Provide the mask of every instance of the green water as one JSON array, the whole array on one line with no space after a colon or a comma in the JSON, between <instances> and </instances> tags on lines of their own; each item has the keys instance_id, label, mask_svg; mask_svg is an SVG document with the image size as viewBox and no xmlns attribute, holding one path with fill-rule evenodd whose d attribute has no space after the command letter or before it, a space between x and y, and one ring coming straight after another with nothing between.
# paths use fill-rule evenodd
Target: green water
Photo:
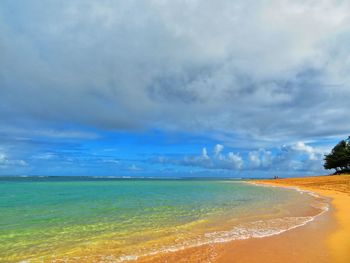
<instances>
[{"instance_id":1,"label":"green water","mask_svg":"<svg viewBox=\"0 0 350 263\"><path fill-rule=\"evenodd\" d=\"M254 186L234 181L206 180L160 180L61 178L0 178L0 262L7 262L32 259L35 263L41 259L68 258L75 253L103 256L111 256L117 261L121 256L138 254L198 238L206 231L224 230L237 221L250 220L265 216L276 217L289 213L288 208L294 202L302 203L306 196L295 191L276 188Z\"/></svg>"}]
</instances>

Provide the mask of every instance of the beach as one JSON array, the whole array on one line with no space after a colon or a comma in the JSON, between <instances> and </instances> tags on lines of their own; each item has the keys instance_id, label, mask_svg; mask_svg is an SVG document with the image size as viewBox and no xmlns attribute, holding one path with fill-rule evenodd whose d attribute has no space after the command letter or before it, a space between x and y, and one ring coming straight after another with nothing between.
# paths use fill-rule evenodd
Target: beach
<instances>
[{"instance_id":1,"label":"beach","mask_svg":"<svg viewBox=\"0 0 350 263\"><path fill-rule=\"evenodd\" d=\"M280 179L274 180L256 181L259 183L278 186L297 187L301 189L313 191L323 196L331 198L332 210L334 218L336 222L336 228L327 237L327 247L331 256L331 262L350 262L350 175L334 175L330 176L324 176L314 177L298 178Z\"/></svg>"},{"instance_id":2,"label":"beach","mask_svg":"<svg viewBox=\"0 0 350 263\"><path fill-rule=\"evenodd\" d=\"M349 44L350 40L350 0L295 0L271 1L223 0L137 0L133 1L101 0L48 1L32 0L0 0L0 263L350 263L350 76Z\"/></svg>"},{"instance_id":3,"label":"beach","mask_svg":"<svg viewBox=\"0 0 350 263\"><path fill-rule=\"evenodd\" d=\"M197 179L173 179L169 180L74 177L2 177L0 185L1 214L0 223L0 262L53 262L57 261L70 262L126 262L130 261L151 262L230 262L232 258L252 262L251 256L269 253L273 256L282 253L278 258L289 254L283 252L282 244L290 248L288 239L298 239L299 229L308 229L314 232L314 226L319 227L317 240L324 240L327 233L329 220L324 220L331 214L325 212L328 207L328 199L315 197L309 193L278 187L267 187L237 180ZM296 253L307 245L322 247L322 242L316 244L312 239L315 235L309 234L310 242L293 248ZM327 258L326 253L321 259ZM293 228L298 231L288 231Z\"/></svg>"},{"instance_id":4,"label":"beach","mask_svg":"<svg viewBox=\"0 0 350 263\"><path fill-rule=\"evenodd\" d=\"M350 199L349 190L350 176L324 176L290 179L236 181L238 180L160 180L69 178L1 178L0 197L4 204L0 209L3 216L0 220L1 225L0 238L3 245L0 251L0 262L136 262L294 262L335 262L344 263L349 261L350 220L349 209Z\"/></svg>"},{"instance_id":5,"label":"beach","mask_svg":"<svg viewBox=\"0 0 350 263\"><path fill-rule=\"evenodd\" d=\"M140 259L138 262L326 262L346 263L350 261L350 176L346 175L339 176L323 176L299 178L268 180L256 180L248 182L250 183L278 187L295 188L306 191L310 191L326 198L330 203L329 211L317 217L312 221L305 225L285 232L278 235L262 238L254 238L208 245L187 249L172 253L166 253L152 257Z\"/></svg>"},{"instance_id":6,"label":"beach","mask_svg":"<svg viewBox=\"0 0 350 263\"><path fill-rule=\"evenodd\" d=\"M259 186L236 180L198 179L132 179L77 177L15 177L7 178L1 177L0 182L0 244L0 262L50 262L59 260L66 262L119 262L161 255L167 251L181 251L207 244L221 243L226 241L247 239L254 235L260 237L277 234L284 229L307 223L309 217L319 213L318 209L309 209L309 203L314 202L314 197L301 194L294 190ZM288 215L298 216L292 219ZM208 258L214 256L209 253Z\"/></svg>"}]
</instances>

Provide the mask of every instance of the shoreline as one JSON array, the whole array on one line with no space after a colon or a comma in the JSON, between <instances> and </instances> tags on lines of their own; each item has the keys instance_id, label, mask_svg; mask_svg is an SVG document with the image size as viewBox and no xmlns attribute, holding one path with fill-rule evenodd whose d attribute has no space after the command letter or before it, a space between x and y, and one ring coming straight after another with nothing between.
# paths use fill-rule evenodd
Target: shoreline
<instances>
[{"instance_id":1,"label":"shoreline","mask_svg":"<svg viewBox=\"0 0 350 263\"><path fill-rule=\"evenodd\" d=\"M145 257L139 258L136 262L238 262L323 262L325 263L330 262L342 263L349 262L350 258L350 213L348 213L350 204L350 192L346 185L350 183L350 176L346 177L343 174L340 178L345 187L335 188L326 183L337 181L338 177L330 176L308 177L303 178L259 180L246 181L246 183L276 187L287 188L309 193L308 194L316 193L321 198L326 198L330 205L328 213L322 212L309 222L305 224L276 235L259 238L252 238L245 240L237 240L216 244L208 244L193 248L187 248L176 252L162 253L152 257Z\"/></svg>"},{"instance_id":2,"label":"shoreline","mask_svg":"<svg viewBox=\"0 0 350 263\"><path fill-rule=\"evenodd\" d=\"M174 239L176 246L166 247L166 243L160 242L162 249L149 253L121 256L113 256L113 245L106 242L104 247L87 248L81 247L71 251L70 255L62 253L62 258L68 262L79 262L88 258L110 262L133 262L137 263L170 262L190 262L224 263L228 262L243 263L271 263L278 262L293 263L297 262L340 263L350 262L350 199L350 176L343 175L339 176L321 176L298 178L276 179L260 179L245 181L239 183L254 185L267 193L274 201L264 208L262 217L247 218L239 224L235 221L235 225L227 230L210 232L210 225L200 228L206 232L203 240L195 240L196 245L188 242L182 243L178 239ZM220 228L224 229L232 223L230 217L220 220ZM285 199L279 199L279 193L285 192L291 202L286 206L282 205ZM266 211L278 212L279 217L266 216ZM41 260L48 263L51 258L47 256ZM245 207L251 211L256 211L251 207ZM233 219L237 218L237 214L233 212ZM231 190L225 194L229 195L235 190ZM254 197L248 194L248 198Z\"/></svg>"},{"instance_id":3,"label":"shoreline","mask_svg":"<svg viewBox=\"0 0 350 263\"><path fill-rule=\"evenodd\" d=\"M295 187L302 190L314 192L322 196L330 198L333 209L334 217L336 221L336 229L328 236L327 243L332 258L332 262L345 263L350 261L350 175L330 175L328 176L320 176L300 178L294 178L263 180L256 180L254 183L271 186L284 187Z\"/></svg>"}]
</instances>

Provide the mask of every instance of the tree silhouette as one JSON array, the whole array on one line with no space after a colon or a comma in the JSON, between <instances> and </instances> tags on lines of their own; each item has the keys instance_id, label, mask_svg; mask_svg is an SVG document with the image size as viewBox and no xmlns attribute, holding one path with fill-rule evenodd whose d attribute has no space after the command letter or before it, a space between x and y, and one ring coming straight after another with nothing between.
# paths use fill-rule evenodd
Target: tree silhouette
<instances>
[{"instance_id":1,"label":"tree silhouette","mask_svg":"<svg viewBox=\"0 0 350 263\"><path fill-rule=\"evenodd\" d=\"M343 140L338 143L332 150L330 154L325 155L324 161L325 159L324 168L327 169L335 169L337 174L341 173L350 172L350 136L345 140Z\"/></svg>"}]
</instances>

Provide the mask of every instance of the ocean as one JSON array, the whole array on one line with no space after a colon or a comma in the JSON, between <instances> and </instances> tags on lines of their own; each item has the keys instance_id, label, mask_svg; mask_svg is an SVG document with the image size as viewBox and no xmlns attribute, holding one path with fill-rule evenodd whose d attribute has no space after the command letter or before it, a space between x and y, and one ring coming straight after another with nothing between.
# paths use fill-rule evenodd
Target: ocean
<instances>
[{"instance_id":1,"label":"ocean","mask_svg":"<svg viewBox=\"0 0 350 263\"><path fill-rule=\"evenodd\" d=\"M86 261L123 262L147 255L213 243L274 235L305 224L326 209L324 200L307 192L271 187L258 186L235 180L181 179L132 179L77 177L0 177L0 262L51 262L57 260L70 261Z\"/></svg>"}]
</instances>

